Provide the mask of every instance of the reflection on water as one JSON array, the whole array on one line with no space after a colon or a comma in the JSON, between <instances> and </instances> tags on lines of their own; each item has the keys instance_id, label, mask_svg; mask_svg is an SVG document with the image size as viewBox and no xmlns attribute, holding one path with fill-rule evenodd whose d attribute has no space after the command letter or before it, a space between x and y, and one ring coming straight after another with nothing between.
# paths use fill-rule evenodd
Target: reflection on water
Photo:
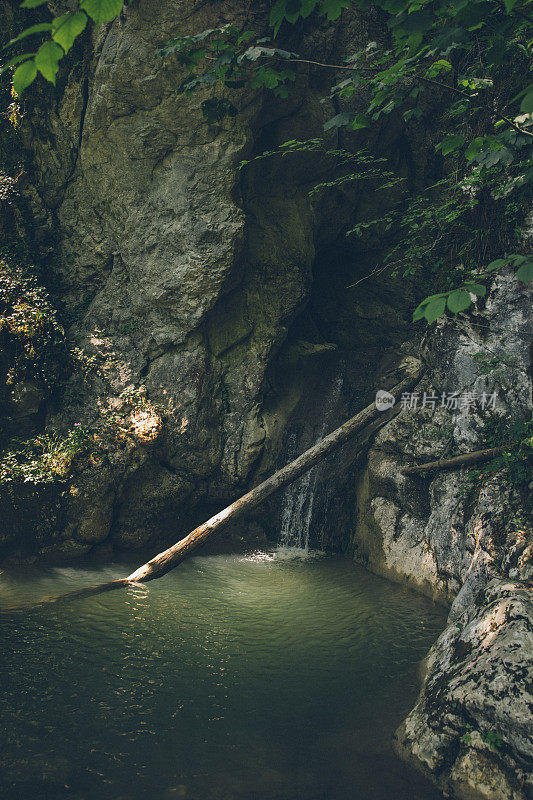
<instances>
[{"instance_id":1,"label":"reflection on water","mask_svg":"<svg viewBox=\"0 0 533 800\"><path fill-rule=\"evenodd\" d=\"M426 600L337 558L300 558L290 551L242 556L210 556L191 559L159 581L34 611L9 611L9 606L127 575L135 564L114 564L107 567L29 570L0 575L0 602L5 609L0 618L4 642L1 663L5 689L2 716L3 739L0 787L2 797L20 800L43 798L134 800L148 798L202 800L431 800L439 795L391 754L390 735L414 700L417 690L415 667L444 625L444 612Z\"/></svg>"}]
</instances>

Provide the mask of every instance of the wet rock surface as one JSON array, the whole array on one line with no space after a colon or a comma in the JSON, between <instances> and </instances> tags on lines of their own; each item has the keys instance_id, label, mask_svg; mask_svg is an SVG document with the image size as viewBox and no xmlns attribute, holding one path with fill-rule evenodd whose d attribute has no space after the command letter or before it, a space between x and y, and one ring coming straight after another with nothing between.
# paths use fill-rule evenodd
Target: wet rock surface
<instances>
[{"instance_id":1,"label":"wet rock surface","mask_svg":"<svg viewBox=\"0 0 533 800\"><path fill-rule=\"evenodd\" d=\"M439 785L453 796L513 800L528 797L532 789L533 740L531 734L531 659L533 652L533 599L530 585L497 578L491 580L465 612L448 627L433 647L427 660L425 685L417 704L397 733L397 748L400 753L438 781Z\"/></svg>"},{"instance_id":2,"label":"wet rock surface","mask_svg":"<svg viewBox=\"0 0 533 800\"><path fill-rule=\"evenodd\" d=\"M247 97L237 118L207 127L200 112L201 95L186 100L175 90L183 76L175 64L155 58L155 50L178 32L194 32L240 18L238 3L203 4L191 12L188 1L133 2L115 23L98 30L74 64L66 88L24 115L23 134L33 173L22 189L31 212L37 241L57 241L57 301L66 312L68 341L85 355L59 400L46 408L47 424L62 432L77 423L94 429L100 446L89 457L74 462L72 480L58 487L22 488L15 503L9 491L0 498L3 552L13 559L43 558L54 561L172 542L283 464L294 429L322 430L317 414L341 364L343 386L327 430L371 401L376 388L388 388L398 381L397 367L406 356L422 356L426 366L417 408L407 408L378 434L364 464L355 465L345 449L315 484L328 501L314 506L333 522L321 541L326 547L348 549L368 568L451 605L449 625L428 656L421 699L398 733L398 749L451 795L466 800L525 800L531 761L530 698L532 545L528 501L499 469L475 483L467 471L408 478L400 474L401 467L483 447L487 415L472 407L442 408L442 393L496 394L495 414L526 420L531 411L530 355L531 292L509 275L498 277L488 299L471 315L438 324L425 341L410 323L414 292L407 282L367 279L351 295L346 288L371 273L379 259L379 243L367 249L345 242L346 227L372 213L373 199L347 188L324 202L312 202L307 192L320 175L320 164L261 162L239 173L238 161L291 138L322 134L322 122L332 115L319 82L273 109L261 97ZM354 16L340 26L326 26L297 44L320 58L343 58L346 48L376 35L374 22ZM240 543L247 532L258 542L279 531L280 509L274 503L255 519L230 533ZM20 417L34 416L46 399L38 383L17 384L13 396ZM395 125L391 123L378 144L402 166ZM424 165L423 129L412 143ZM481 368L488 352L494 361L489 372ZM436 404L421 408L424 391Z\"/></svg>"},{"instance_id":3,"label":"wet rock surface","mask_svg":"<svg viewBox=\"0 0 533 800\"><path fill-rule=\"evenodd\" d=\"M202 93L189 98L177 92L184 74L174 60L157 58L156 50L178 32L187 33L241 19L243 8L231 2L192 9L186 1L129 4L115 23L96 29L78 54L64 89L26 106L21 133L34 172L24 191L39 239L56 241L54 269L58 303L65 309L69 343L82 354L60 400L47 408L46 424L62 432L78 424L97 432L102 451L82 468L83 502L67 490L59 492L60 519L68 520L61 535L84 551L107 540L122 549L158 540L167 545L282 464L293 413L310 392L321 392L316 374L334 367L335 360L356 358L365 374L360 391L354 368L344 406L348 415L370 401L375 355L356 356L378 318L388 319L388 328L371 346L376 352L395 351L409 331L402 293L386 283L363 285L354 302L345 287L368 269L368 254L345 242L344 230L355 215L368 213L369 202L349 188L327 203L312 201L308 192L324 171L316 157L263 161L240 173L239 161L294 136L323 135L323 123L333 112L317 77L287 100L274 103L257 93L243 99L239 116L208 126L201 114ZM355 14L341 27L330 24L302 36L298 49L333 58L368 38L368 21ZM140 393L162 419L162 430L150 448L135 432L118 447L109 431L109 417L118 414L120 429L130 425L121 410L124 400ZM36 555L51 526L36 501L32 515ZM20 557L31 555L31 537L26 537ZM393 128L382 143L395 148ZM265 9L255 20L259 28L268 17ZM17 548L16 534L6 548ZM47 548L47 556L53 554L55 539Z\"/></svg>"},{"instance_id":4,"label":"wet rock surface","mask_svg":"<svg viewBox=\"0 0 533 800\"><path fill-rule=\"evenodd\" d=\"M452 797L492 800L525 800L531 791L530 777L533 764L532 696L533 660L532 534L530 497L526 489L518 491L501 465L487 474L473 470L438 472L425 476L402 477L400 467L483 448L488 417L528 419L531 413L531 388L529 370L531 294L509 274L498 278L486 306L478 313L482 328L473 322L442 323L424 350L428 370L419 387L420 397L471 391L479 397L497 395L495 409L489 409L489 416L471 407L452 411L445 408L407 408L378 434L359 484L359 510L353 542L356 557L377 572L409 584L451 605L447 628L432 649L425 663L424 685L417 705L397 732L397 751L434 779ZM497 359L497 367L488 374L479 374L474 356L483 349Z\"/></svg>"}]
</instances>

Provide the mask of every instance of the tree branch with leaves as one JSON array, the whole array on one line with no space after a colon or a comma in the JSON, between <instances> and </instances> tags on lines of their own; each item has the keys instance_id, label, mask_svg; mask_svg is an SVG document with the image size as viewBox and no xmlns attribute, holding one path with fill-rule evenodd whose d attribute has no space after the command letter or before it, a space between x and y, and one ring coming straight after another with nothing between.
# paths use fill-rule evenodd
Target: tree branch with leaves
<instances>
[{"instance_id":1,"label":"tree branch with leaves","mask_svg":"<svg viewBox=\"0 0 533 800\"><path fill-rule=\"evenodd\" d=\"M383 263L393 276L415 274L420 264L437 272L444 283L455 282L423 300L414 313L414 320L434 321L447 312L460 313L486 294L486 286L478 282L505 265L517 268L517 278L525 283L533 279L533 261L525 254L494 252L495 247L505 249L520 236L504 233L493 247L486 244L489 232L475 225L476 216L483 219L488 205L501 210L502 219L513 213L517 219L531 201L533 178L533 84L527 79L533 67L533 27L528 0L374 0L276 0L270 7L268 35L254 31L245 20L241 28L231 24L173 38L157 53L161 58L175 59L185 74L176 91L191 95L203 89L201 108L206 124L217 124L237 115L243 91L267 91L282 99L289 95L302 68L348 72L345 78L331 87L328 98L342 104L343 110L325 123L325 130L364 131L367 138L375 126L393 115L406 125L419 124L430 114L442 136L434 148L443 160L445 177L395 204L379 218L359 222L346 235L365 237L373 228L391 236L391 244ZM90 23L99 24L112 21L122 11L122 0L80 0L71 11L27 27L7 45L6 53L27 39L45 38L36 50L7 58L0 71L12 73L14 91L20 96L39 75L54 84L63 58ZM384 42L374 42L348 55L341 65L310 59L279 45L291 27L325 19L334 21L351 6L362 11L372 7L380 16L389 33ZM346 174L316 186L314 191L326 191L360 178L360 171L351 170L349 158L345 158ZM45 5L45 0L24 0L20 7L31 10ZM298 149L289 142L283 156Z\"/></svg>"}]
</instances>

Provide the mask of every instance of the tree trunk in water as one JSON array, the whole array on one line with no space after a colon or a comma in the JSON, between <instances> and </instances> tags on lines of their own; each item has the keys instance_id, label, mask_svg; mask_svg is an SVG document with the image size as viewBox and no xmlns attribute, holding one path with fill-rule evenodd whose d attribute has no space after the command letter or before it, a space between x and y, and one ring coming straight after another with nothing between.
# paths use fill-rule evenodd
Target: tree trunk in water
<instances>
[{"instance_id":1,"label":"tree trunk in water","mask_svg":"<svg viewBox=\"0 0 533 800\"><path fill-rule=\"evenodd\" d=\"M476 451L454 457L447 459L441 459L420 465L416 465L402 469L401 474L405 476L413 475L435 470L459 468L465 466L492 459L503 452L509 449L507 445L499 447Z\"/></svg>"},{"instance_id":2,"label":"tree trunk in water","mask_svg":"<svg viewBox=\"0 0 533 800\"><path fill-rule=\"evenodd\" d=\"M290 484L307 471L383 414L383 419L379 420L379 428L400 411L394 408L384 413L377 410L375 403L373 403L302 454L299 457L194 530L176 544L158 555L129 575L127 579L134 582L145 582L161 576L179 564L195 549L229 522L240 518L243 514L256 506L277 490ZM419 375L405 379L390 392L397 398L401 393L410 389L418 381Z\"/></svg>"},{"instance_id":3,"label":"tree trunk in water","mask_svg":"<svg viewBox=\"0 0 533 800\"><path fill-rule=\"evenodd\" d=\"M182 562L199 546L229 523L237 519L275 492L291 483L345 443L357 433L365 429L360 445L361 451L365 446L372 435L399 413L401 407L397 406L380 413L374 402L356 415L290 463L194 530L184 538L143 565L125 578L80 590L44 602L48 602L92 595L159 578ZM397 399L405 392L410 391L420 378L421 370L405 379L392 389L390 393Z\"/></svg>"}]
</instances>

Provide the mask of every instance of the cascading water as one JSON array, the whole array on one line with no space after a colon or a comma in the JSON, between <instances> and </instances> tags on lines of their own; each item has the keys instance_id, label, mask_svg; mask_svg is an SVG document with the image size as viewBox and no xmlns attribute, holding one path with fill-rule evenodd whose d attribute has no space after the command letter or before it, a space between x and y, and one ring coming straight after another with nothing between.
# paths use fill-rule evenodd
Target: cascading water
<instances>
[{"instance_id":1,"label":"cascading water","mask_svg":"<svg viewBox=\"0 0 533 800\"><path fill-rule=\"evenodd\" d=\"M282 512L280 542L280 546L284 548L295 548L307 551L309 543L309 532L312 516L316 475L314 469L305 474L302 478L286 490ZM289 450L296 450L296 445L298 438L294 430L289 436Z\"/></svg>"},{"instance_id":2,"label":"cascading water","mask_svg":"<svg viewBox=\"0 0 533 800\"><path fill-rule=\"evenodd\" d=\"M322 465L318 465L286 489L283 498L281 516L280 547L300 550L304 552L308 552L315 503L320 492L321 479L324 469ZM326 388L318 405L319 411L318 419L305 418L291 429L288 439L286 451L287 461L291 461L302 452L324 438L339 423L339 405L344 379L343 363L339 363L333 377ZM316 396L313 405L317 409Z\"/></svg>"}]
</instances>

